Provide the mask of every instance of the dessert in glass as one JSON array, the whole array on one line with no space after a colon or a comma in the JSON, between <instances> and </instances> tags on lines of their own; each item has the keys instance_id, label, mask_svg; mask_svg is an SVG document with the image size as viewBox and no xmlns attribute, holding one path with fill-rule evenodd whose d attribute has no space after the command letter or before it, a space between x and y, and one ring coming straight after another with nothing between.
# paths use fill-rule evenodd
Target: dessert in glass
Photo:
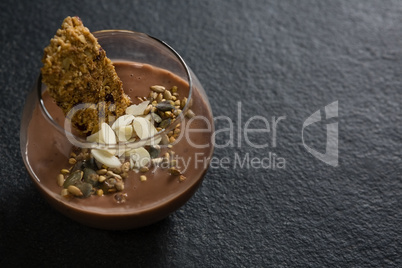
<instances>
[{"instance_id":1,"label":"dessert in glass","mask_svg":"<svg viewBox=\"0 0 402 268\"><path fill-rule=\"evenodd\" d=\"M212 113L205 91L197 78L176 51L165 43L144 33L122 30L106 30L93 33L107 56L112 61L118 76L122 80L124 93L130 97L132 104L124 117L109 118L108 122L99 122L99 129L87 137L77 131L49 93L40 75L32 91L27 98L22 117L20 137L22 157L34 184L53 207L68 217L88 226L104 229L129 229L148 225L163 219L186 203L200 186L207 170L213 151L212 135L214 128ZM146 130L147 123L152 125L152 131Z\"/></svg>"}]
</instances>

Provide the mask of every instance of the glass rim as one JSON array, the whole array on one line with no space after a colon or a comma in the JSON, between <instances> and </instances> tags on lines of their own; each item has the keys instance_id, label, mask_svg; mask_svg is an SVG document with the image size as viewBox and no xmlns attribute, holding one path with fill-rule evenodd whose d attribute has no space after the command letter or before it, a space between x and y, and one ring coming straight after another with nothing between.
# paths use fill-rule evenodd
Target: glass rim
<instances>
[{"instance_id":1,"label":"glass rim","mask_svg":"<svg viewBox=\"0 0 402 268\"><path fill-rule=\"evenodd\" d=\"M84 138L76 135L66 129L55 121L45 106L42 96L42 73L39 74L36 85L39 103L42 112L50 123L59 131L63 133L68 137L72 138L80 144L82 148L99 149L118 149L122 147L127 147L136 148L145 146L157 138L161 138L171 130L184 119L185 112L189 109L191 101L193 88L191 71L184 60L180 55L180 54L164 41L145 33L127 30L110 29L108 30L103 30L92 32L98 41L97 35L105 33L122 33L132 35L139 35L144 36L153 40L169 50L179 61L184 68L186 74L189 89L187 98L189 99L181 111L170 125L164 129L147 138L134 141L118 142L115 144L106 144L88 141ZM111 59L111 60L113 64L113 59Z\"/></svg>"}]
</instances>

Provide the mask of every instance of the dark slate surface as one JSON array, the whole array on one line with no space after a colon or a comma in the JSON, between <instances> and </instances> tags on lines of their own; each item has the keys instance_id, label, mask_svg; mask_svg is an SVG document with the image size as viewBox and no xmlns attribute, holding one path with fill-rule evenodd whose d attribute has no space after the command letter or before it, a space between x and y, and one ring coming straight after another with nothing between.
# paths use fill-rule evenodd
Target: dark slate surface
<instances>
[{"instance_id":1,"label":"dark slate surface","mask_svg":"<svg viewBox=\"0 0 402 268\"><path fill-rule=\"evenodd\" d=\"M45 262L51 266L116 265L147 267L167 266L185 267L401 267L402 231L401 97L402 93L402 1L389 1L158 1L15 1L1 0L0 5L0 139L0 266L38 266ZM227 156L233 167L210 168L201 188L187 204L168 218L154 225L132 231L102 231L80 225L55 212L39 195L23 166L19 149L19 122L25 99L39 71L42 51L67 15L78 15L91 30L118 28L145 32L164 40L175 48L190 65L206 89L215 116L229 116L237 129L237 106L240 101L242 125L255 114L267 118L286 116L278 125L276 147L272 146L272 133L251 133L250 140L255 143L269 143L269 148L259 149L248 145L244 137L234 137L234 146L216 149L214 156L218 160ZM303 122L314 112L337 100L340 117L317 123L306 132L305 143L318 151L325 152L325 124L339 122L339 167L333 167L315 158L303 147L301 133ZM284 159L287 165L282 169L233 166L236 157L265 158L270 153ZM222 132L217 139L218 144L225 144L230 137ZM217 120L216 129L228 127L227 121ZM256 119L252 127L261 128L264 122Z\"/></svg>"}]
</instances>

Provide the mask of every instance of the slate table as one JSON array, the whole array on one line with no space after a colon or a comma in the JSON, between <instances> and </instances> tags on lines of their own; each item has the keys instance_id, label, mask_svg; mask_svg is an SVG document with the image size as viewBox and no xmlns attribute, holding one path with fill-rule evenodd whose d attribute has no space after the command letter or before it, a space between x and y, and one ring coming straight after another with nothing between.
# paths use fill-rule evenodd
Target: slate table
<instances>
[{"instance_id":1,"label":"slate table","mask_svg":"<svg viewBox=\"0 0 402 268\"><path fill-rule=\"evenodd\" d=\"M69 267L93 266L154 267L402 267L402 166L401 162L402 40L402 2L397 0L375 1L310 0L298 1L44 1L17 1L1 0L0 5L0 235L0 267L38 267L43 265ZM39 72L43 50L65 17L78 14L90 30L123 29L145 32L165 41L178 51L200 79L209 97L218 130L213 162L201 187L188 203L163 221L140 229L125 231L103 231L81 225L59 214L44 201L30 179L22 161L19 146L19 125L25 99Z\"/></svg>"}]
</instances>

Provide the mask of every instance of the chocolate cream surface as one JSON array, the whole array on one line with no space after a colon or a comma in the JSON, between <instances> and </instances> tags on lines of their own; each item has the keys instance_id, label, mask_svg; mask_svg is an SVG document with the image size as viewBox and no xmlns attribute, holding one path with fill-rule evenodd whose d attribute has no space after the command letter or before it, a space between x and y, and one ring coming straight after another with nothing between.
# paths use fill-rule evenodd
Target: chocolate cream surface
<instances>
[{"instance_id":1,"label":"chocolate cream surface","mask_svg":"<svg viewBox=\"0 0 402 268\"><path fill-rule=\"evenodd\" d=\"M170 175L166 168L155 168L151 166L149 171L145 173L130 171L129 176L125 181L125 189L121 192L127 194L126 202L117 203L113 193L102 196L93 195L87 198L65 198L60 195L62 187L58 186L56 178L62 168L70 167L68 160L72 145L65 137L64 133L57 130L44 115L38 104L34 110L28 129L27 158L31 175L37 183L38 188L44 193L50 203L65 214L85 224L96 227L112 229L123 229L146 225L164 218L184 204L193 194L199 186L208 167L210 158L213 152L211 137L213 130L213 121L212 114L202 94L193 86L192 97L192 109L196 116L193 120L186 118L181 122L181 131L185 132L172 149L178 157L178 164L187 179L181 183L177 176ZM167 88L177 85L180 98L188 96L188 83L177 76L167 71L150 65L131 62L116 61L114 64L118 75L122 81L124 90L131 98L135 104L137 97L147 97L150 91L150 86L161 85ZM46 108L58 125L63 126L65 117L60 109L45 91L42 98ZM140 175L147 175L147 181L140 181Z\"/></svg>"}]
</instances>

